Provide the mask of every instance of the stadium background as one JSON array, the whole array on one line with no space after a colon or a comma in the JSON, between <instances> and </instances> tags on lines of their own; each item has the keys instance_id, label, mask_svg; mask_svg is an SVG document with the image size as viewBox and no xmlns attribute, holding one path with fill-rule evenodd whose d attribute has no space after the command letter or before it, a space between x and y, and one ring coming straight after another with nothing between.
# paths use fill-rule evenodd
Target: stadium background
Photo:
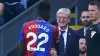
<instances>
[{"instance_id":1,"label":"stadium background","mask_svg":"<svg viewBox=\"0 0 100 56\"><path fill-rule=\"evenodd\" d=\"M42 1L46 1L45 0L41 0L37 2L29 8L19 15L13 19L9 21L9 22L5 24L1 27L0 28L0 56L19 56L18 51L19 51L18 49L19 37L19 33L21 29L23 23L27 22L28 21L32 21L30 20L36 19L36 7L38 4L39 3ZM81 28L82 26L78 23L80 18L80 15L81 11L86 10L88 6L88 3L93 0L49 0L51 4L51 8L52 6L51 11L51 16L49 22L50 23L52 24L56 24L56 16L55 18L56 14L56 13L59 8L64 8L62 7L69 8L70 8L72 13L72 18L70 23L69 24L69 25L72 29L77 30Z\"/></svg>"}]
</instances>

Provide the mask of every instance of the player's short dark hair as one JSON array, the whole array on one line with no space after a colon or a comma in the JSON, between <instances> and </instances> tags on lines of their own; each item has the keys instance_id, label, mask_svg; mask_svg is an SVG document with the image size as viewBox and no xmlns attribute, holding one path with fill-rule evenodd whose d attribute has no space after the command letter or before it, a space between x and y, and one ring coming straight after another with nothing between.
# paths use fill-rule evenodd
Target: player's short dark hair
<instances>
[{"instance_id":1,"label":"player's short dark hair","mask_svg":"<svg viewBox=\"0 0 100 56\"><path fill-rule=\"evenodd\" d=\"M50 3L47 1L43 1L39 3L38 8L39 9L43 10L48 9L50 9Z\"/></svg>"},{"instance_id":2,"label":"player's short dark hair","mask_svg":"<svg viewBox=\"0 0 100 56\"><path fill-rule=\"evenodd\" d=\"M95 5L99 8L97 9L100 10L100 3L96 1L92 1L88 4L91 5Z\"/></svg>"},{"instance_id":3,"label":"player's short dark hair","mask_svg":"<svg viewBox=\"0 0 100 56\"><path fill-rule=\"evenodd\" d=\"M48 1L43 1L39 3L37 9L38 13L40 14L44 13L41 11L50 11L51 5L50 7L50 2Z\"/></svg>"},{"instance_id":4,"label":"player's short dark hair","mask_svg":"<svg viewBox=\"0 0 100 56\"><path fill-rule=\"evenodd\" d=\"M78 36L80 41L80 39L86 39L86 36Z\"/></svg>"}]
</instances>

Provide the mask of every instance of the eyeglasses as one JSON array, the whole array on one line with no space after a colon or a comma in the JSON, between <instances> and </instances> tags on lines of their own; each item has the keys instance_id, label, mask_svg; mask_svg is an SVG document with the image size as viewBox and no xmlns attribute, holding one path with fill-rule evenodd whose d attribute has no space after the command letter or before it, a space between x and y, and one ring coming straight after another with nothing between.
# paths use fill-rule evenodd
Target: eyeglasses
<instances>
[{"instance_id":1,"label":"eyeglasses","mask_svg":"<svg viewBox=\"0 0 100 56\"><path fill-rule=\"evenodd\" d=\"M91 18L88 16L82 16L82 18Z\"/></svg>"},{"instance_id":2,"label":"eyeglasses","mask_svg":"<svg viewBox=\"0 0 100 56\"><path fill-rule=\"evenodd\" d=\"M68 19L69 19L69 17L56 17L59 19L65 19L63 20Z\"/></svg>"}]
</instances>

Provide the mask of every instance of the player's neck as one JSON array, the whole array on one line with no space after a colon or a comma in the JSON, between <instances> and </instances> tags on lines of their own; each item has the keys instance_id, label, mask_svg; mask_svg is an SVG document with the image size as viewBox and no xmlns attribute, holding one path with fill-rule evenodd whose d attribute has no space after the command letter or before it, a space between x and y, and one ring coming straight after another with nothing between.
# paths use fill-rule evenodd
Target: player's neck
<instances>
[{"instance_id":1,"label":"player's neck","mask_svg":"<svg viewBox=\"0 0 100 56\"><path fill-rule=\"evenodd\" d=\"M61 27L60 26L61 30L66 30L67 28L67 26L63 26L65 27Z\"/></svg>"},{"instance_id":2,"label":"player's neck","mask_svg":"<svg viewBox=\"0 0 100 56\"><path fill-rule=\"evenodd\" d=\"M93 21L93 24L97 24L100 23L100 18L96 19L98 20Z\"/></svg>"},{"instance_id":3,"label":"player's neck","mask_svg":"<svg viewBox=\"0 0 100 56\"><path fill-rule=\"evenodd\" d=\"M43 17L39 16L38 15L37 20L44 20Z\"/></svg>"}]
</instances>

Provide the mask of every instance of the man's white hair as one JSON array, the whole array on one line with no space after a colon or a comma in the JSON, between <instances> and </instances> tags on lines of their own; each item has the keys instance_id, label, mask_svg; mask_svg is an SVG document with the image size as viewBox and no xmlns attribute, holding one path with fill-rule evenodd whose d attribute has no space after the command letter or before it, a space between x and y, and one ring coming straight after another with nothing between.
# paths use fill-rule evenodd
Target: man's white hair
<instances>
[{"instance_id":1,"label":"man's white hair","mask_svg":"<svg viewBox=\"0 0 100 56\"><path fill-rule=\"evenodd\" d=\"M57 11L56 15L58 15L60 13L65 13L70 19L71 15L71 11L67 8L61 8Z\"/></svg>"}]
</instances>

